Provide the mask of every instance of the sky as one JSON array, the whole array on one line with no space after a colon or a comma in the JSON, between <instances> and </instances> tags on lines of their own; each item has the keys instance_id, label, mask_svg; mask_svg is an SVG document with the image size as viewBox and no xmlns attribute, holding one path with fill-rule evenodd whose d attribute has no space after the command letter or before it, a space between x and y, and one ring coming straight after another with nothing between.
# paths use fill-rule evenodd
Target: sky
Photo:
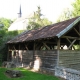
<instances>
[{"instance_id":1,"label":"sky","mask_svg":"<svg viewBox=\"0 0 80 80\"><path fill-rule=\"evenodd\" d=\"M21 4L22 16L27 16L32 13L32 12L37 10L37 6L40 6L41 8L41 12L44 16L45 17L49 19L49 20L54 22L56 19L57 21L57 19L61 13L62 13L65 8L71 8L71 3L75 0L0 0L0 17L5 17L6 18L13 19L18 18L18 14L16 13L19 13L20 4Z\"/></svg>"}]
</instances>

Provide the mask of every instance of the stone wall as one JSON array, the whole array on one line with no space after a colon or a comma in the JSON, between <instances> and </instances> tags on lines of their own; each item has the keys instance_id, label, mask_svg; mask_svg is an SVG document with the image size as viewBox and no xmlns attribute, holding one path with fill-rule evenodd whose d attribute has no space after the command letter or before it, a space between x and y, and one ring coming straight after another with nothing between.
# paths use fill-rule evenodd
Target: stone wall
<instances>
[{"instance_id":1,"label":"stone wall","mask_svg":"<svg viewBox=\"0 0 80 80\"><path fill-rule=\"evenodd\" d=\"M68 68L60 67L56 67L55 70L55 76L61 77L68 80L80 80L80 71Z\"/></svg>"}]
</instances>

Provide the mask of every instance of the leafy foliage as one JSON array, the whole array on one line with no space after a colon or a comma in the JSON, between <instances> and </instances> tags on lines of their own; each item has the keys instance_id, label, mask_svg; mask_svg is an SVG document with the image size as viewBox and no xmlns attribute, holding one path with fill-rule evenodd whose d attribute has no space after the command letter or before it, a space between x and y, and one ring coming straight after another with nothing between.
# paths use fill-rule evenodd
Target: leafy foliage
<instances>
[{"instance_id":1,"label":"leafy foliage","mask_svg":"<svg viewBox=\"0 0 80 80\"><path fill-rule=\"evenodd\" d=\"M68 8L67 7L59 17L57 21L58 22L59 22L70 19L74 16L72 16L72 11Z\"/></svg>"},{"instance_id":2,"label":"leafy foliage","mask_svg":"<svg viewBox=\"0 0 80 80\"><path fill-rule=\"evenodd\" d=\"M80 16L80 0L75 0L74 4L73 2L72 4L73 8L72 15L73 17Z\"/></svg>"},{"instance_id":3,"label":"leafy foliage","mask_svg":"<svg viewBox=\"0 0 80 80\"><path fill-rule=\"evenodd\" d=\"M6 44L8 40L10 40L15 36L22 32L23 31L8 31L8 28L12 22L10 19L2 18L0 18L0 24L3 24L4 26L0 28L0 64L3 60L4 62L7 58L7 52L8 54L7 50L8 52L7 45Z\"/></svg>"},{"instance_id":4,"label":"leafy foliage","mask_svg":"<svg viewBox=\"0 0 80 80\"><path fill-rule=\"evenodd\" d=\"M8 28L13 21L9 19L4 18L0 18L0 24L3 24L4 25L3 29L8 29Z\"/></svg>"},{"instance_id":5,"label":"leafy foliage","mask_svg":"<svg viewBox=\"0 0 80 80\"><path fill-rule=\"evenodd\" d=\"M39 28L47 25L52 24L53 23L46 18L42 18L43 14L41 14L41 10L39 5L37 8L37 12L36 10L33 15L29 20L29 22L27 28L28 30L33 29Z\"/></svg>"},{"instance_id":6,"label":"leafy foliage","mask_svg":"<svg viewBox=\"0 0 80 80\"><path fill-rule=\"evenodd\" d=\"M57 22L63 21L69 19L73 18L74 17L80 16L80 0L75 0L72 4L72 8L74 9L70 10L69 8L65 9L58 19Z\"/></svg>"}]
</instances>

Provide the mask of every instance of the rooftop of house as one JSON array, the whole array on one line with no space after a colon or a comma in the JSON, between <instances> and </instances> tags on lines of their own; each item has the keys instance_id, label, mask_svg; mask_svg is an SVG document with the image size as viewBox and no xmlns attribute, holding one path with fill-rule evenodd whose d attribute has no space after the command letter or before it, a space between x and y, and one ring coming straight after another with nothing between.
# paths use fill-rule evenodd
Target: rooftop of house
<instances>
[{"instance_id":1,"label":"rooftop of house","mask_svg":"<svg viewBox=\"0 0 80 80\"><path fill-rule=\"evenodd\" d=\"M60 22L53 24L45 26L42 28L32 30L26 31L17 36L11 40L6 43L15 43L29 41L41 39L50 38L58 37L59 38L69 30L74 27L74 25L78 23L80 21L80 17L76 17L74 18Z\"/></svg>"}]
</instances>

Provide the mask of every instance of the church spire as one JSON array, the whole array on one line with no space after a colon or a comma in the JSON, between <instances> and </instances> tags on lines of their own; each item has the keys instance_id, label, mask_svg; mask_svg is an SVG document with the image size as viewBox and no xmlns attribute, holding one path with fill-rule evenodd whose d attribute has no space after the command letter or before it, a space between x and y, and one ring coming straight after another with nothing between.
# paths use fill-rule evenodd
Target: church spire
<instances>
[{"instance_id":1,"label":"church spire","mask_svg":"<svg viewBox=\"0 0 80 80\"><path fill-rule=\"evenodd\" d=\"M18 14L18 18L22 17L21 5L20 6L19 13Z\"/></svg>"}]
</instances>

